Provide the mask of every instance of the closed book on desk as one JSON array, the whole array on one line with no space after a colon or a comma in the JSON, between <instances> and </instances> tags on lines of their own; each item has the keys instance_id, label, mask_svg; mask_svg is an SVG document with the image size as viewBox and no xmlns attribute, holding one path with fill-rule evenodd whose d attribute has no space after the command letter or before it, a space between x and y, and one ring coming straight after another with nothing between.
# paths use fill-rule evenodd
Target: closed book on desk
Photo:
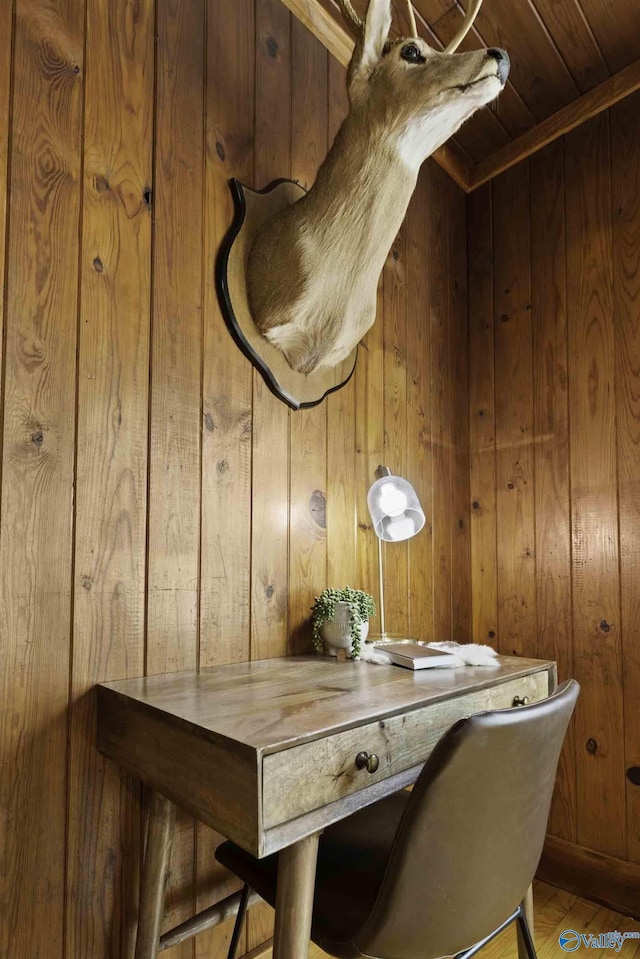
<instances>
[{"instance_id":1,"label":"closed book on desk","mask_svg":"<svg viewBox=\"0 0 640 959\"><path fill-rule=\"evenodd\" d=\"M417 669L439 667L452 667L458 663L456 657L448 653L415 643L400 643L394 644L382 643L375 647L389 657L392 663L401 666L411 669Z\"/></svg>"}]
</instances>

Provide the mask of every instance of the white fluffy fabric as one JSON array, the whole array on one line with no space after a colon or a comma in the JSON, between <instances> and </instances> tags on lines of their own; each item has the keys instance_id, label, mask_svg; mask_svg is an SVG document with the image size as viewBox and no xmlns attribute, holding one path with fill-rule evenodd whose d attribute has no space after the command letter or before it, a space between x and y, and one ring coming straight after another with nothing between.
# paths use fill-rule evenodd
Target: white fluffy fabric
<instances>
[{"instance_id":1,"label":"white fluffy fabric","mask_svg":"<svg viewBox=\"0 0 640 959\"><path fill-rule=\"evenodd\" d=\"M426 643L429 648L440 650L452 654L455 658L448 668L463 666L497 666L497 652L488 646L476 644L461 644L454 642ZM389 664L392 660L380 649L365 645L361 650L360 660L376 664Z\"/></svg>"},{"instance_id":2,"label":"white fluffy fabric","mask_svg":"<svg viewBox=\"0 0 640 959\"><path fill-rule=\"evenodd\" d=\"M427 644L430 648L442 650L455 656L457 661L455 665L484 666L497 666L497 652L489 646L477 644L461 644L454 642L442 642L440 643L431 643Z\"/></svg>"},{"instance_id":3,"label":"white fluffy fabric","mask_svg":"<svg viewBox=\"0 0 640 959\"><path fill-rule=\"evenodd\" d=\"M371 646L364 645L361 649L359 656L356 658L366 662L383 665L390 664L391 661L388 656Z\"/></svg>"}]
</instances>

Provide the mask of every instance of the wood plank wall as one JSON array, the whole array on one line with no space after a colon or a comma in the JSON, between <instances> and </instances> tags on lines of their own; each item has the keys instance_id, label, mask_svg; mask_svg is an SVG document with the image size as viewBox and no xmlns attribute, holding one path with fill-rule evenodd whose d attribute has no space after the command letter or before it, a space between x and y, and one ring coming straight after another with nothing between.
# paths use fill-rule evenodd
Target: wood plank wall
<instances>
[{"instance_id":1,"label":"wood plank wall","mask_svg":"<svg viewBox=\"0 0 640 959\"><path fill-rule=\"evenodd\" d=\"M561 680L574 675L583 685L575 719L562 759L545 860L546 875L577 883L581 892L615 902L639 915L640 871L640 501L640 95L634 95L472 194L469 200L470 344L471 505L473 632L475 640L497 642L500 651L556 659Z\"/></svg>"},{"instance_id":2,"label":"wood plank wall","mask_svg":"<svg viewBox=\"0 0 640 959\"><path fill-rule=\"evenodd\" d=\"M232 213L227 178L234 175L259 187L282 175L310 183L346 109L344 73L277 0L10 0L0 5L0 299L2 415L0 578L0 958L5 959L120 959L132 953L143 829L142 789L94 751L93 685L102 680L283 654L308 647L306 616L314 595L328 585L355 585L377 593L377 544L366 513L366 492L379 462L406 473L420 492L429 524L416 540L388 551L387 627L437 639L469 637L470 595L465 203L462 194L434 164L426 165L408 218L390 254L380 294L380 318L367 338L351 383L315 410L294 414L274 398L234 345L218 312L213 276L215 255ZM169 887L170 923L228 893L234 883L213 862L216 835L181 816ZM224 956L229 925L167 953L174 959ZM269 937L271 916L260 909L251 916L246 949Z\"/></svg>"}]
</instances>

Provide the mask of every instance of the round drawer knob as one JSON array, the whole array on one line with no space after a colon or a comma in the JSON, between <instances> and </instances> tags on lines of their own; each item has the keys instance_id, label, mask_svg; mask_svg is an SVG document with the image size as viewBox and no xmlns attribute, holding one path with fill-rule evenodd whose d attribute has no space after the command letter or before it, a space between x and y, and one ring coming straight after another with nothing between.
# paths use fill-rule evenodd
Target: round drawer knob
<instances>
[{"instance_id":1,"label":"round drawer knob","mask_svg":"<svg viewBox=\"0 0 640 959\"><path fill-rule=\"evenodd\" d=\"M530 700L528 696L521 697L519 696L515 696L512 703L513 707L524 706L529 704Z\"/></svg>"},{"instance_id":2,"label":"round drawer knob","mask_svg":"<svg viewBox=\"0 0 640 959\"><path fill-rule=\"evenodd\" d=\"M366 768L369 773L372 774L378 770L379 766L379 757L375 754L369 755L366 751L361 751L356 755L355 763L358 769L362 769Z\"/></svg>"}]
</instances>

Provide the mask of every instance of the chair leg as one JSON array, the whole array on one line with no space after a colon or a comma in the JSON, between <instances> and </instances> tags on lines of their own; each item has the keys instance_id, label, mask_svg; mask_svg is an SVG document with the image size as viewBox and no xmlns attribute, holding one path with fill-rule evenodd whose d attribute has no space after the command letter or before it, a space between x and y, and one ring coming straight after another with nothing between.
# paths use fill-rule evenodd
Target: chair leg
<instances>
[{"instance_id":1,"label":"chair leg","mask_svg":"<svg viewBox=\"0 0 640 959\"><path fill-rule=\"evenodd\" d=\"M532 885L530 885L520 905L520 907L528 925L530 936L535 945L535 921L534 912L533 889ZM517 926L517 951L518 959L529 959L529 953L519 923Z\"/></svg>"},{"instance_id":2,"label":"chair leg","mask_svg":"<svg viewBox=\"0 0 640 959\"><path fill-rule=\"evenodd\" d=\"M250 891L249 885L245 884L243 888L237 915L230 943L227 959L235 959L240 935L246 911L247 903Z\"/></svg>"},{"instance_id":3,"label":"chair leg","mask_svg":"<svg viewBox=\"0 0 640 959\"><path fill-rule=\"evenodd\" d=\"M520 934L519 939L523 944L529 959L537 959L537 956L534 943L526 917L521 909L517 918L517 923Z\"/></svg>"},{"instance_id":4,"label":"chair leg","mask_svg":"<svg viewBox=\"0 0 640 959\"><path fill-rule=\"evenodd\" d=\"M524 923L522 935L522 939L526 946L526 950L528 959L538 959L526 918L522 910L522 906L520 906L496 929L469 949L465 949L461 952L456 953L453 959L469 959L482 949L516 920ZM518 925L518 932L520 928Z\"/></svg>"}]
</instances>

